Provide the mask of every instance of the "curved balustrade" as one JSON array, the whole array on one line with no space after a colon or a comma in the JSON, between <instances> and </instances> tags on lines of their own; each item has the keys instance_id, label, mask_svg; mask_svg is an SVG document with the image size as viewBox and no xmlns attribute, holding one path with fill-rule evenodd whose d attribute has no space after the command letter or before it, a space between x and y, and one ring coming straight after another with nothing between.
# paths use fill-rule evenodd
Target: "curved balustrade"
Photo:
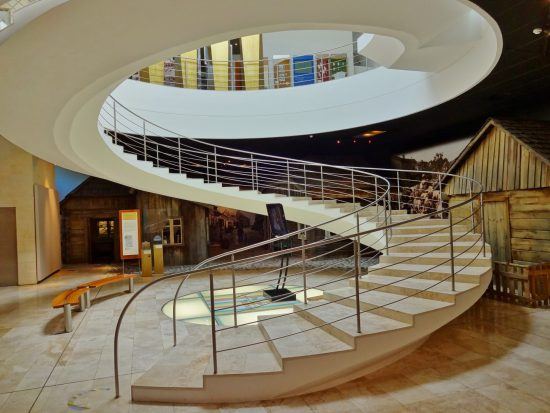
<instances>
[{"instance_id":1,"label":"curved balustrade","mask_svg":"<svg viewBox=\"0 0 550 413\"><path fill-rule=\"evenodd\" d=\"M224 91L238 91L287 88L327 82L358 74L379 67L374 63L355 51L357 43L353 42L335 48L293 56L289 55L279 59L267 58L252 60L233 59L229 60L218 60L203 58L191 58L181 55L156 64L143 69L131 76L132 79L144 82L182 88Z\"/></svg>"},{"instance_id":2,"label":"curved balustrade","mask_svg":"<svg viewBox=\"0 0 550 413\"><path fill-rule=\"evenodd\" d=\"M284 200L324 211L328 219L312 226L207 259L196 266L193 270L169 275L147 284L132 296L121 312L115 332L115 372L116 394L120 394L119 380L118 339L122 322L128 309L143 292L168 280L176 280L172 314L174 346L178 345L176 307L177 299L190 277L207 276L209 281L210 314L213 374L218 374L218 358L232 350L269 343L352 318L356 319L357 333L361 333L361 319L366 313L389 308L398 302L430 292L439 285L448 285L450 290L455 292L455 279L481 257L486 257L483 227L482 188L478 182L465 177L459 177L471 196L450 206L442 195L449 174L425 171L345 167L278 157L234 149L180 136L140 117L110 97L99 114L99 128L107 144L123 147L125 152L184 179L197 179L214 191L235 188L242 192L254 191L257 197L273 196L273 201ZM304 306L294 306L290 313L264 316L261 321L282 318L321 307L354 300L354 313L296 332L219 348L217 338L226 332L252 324L257 321L239 321L239 315L245 307L260 311L275 302L289 298L283 295L271 300L258 294L265 285L277 283L283 269L288 276L288 282L299 285L299 290L291 293L303 294ZM429 262L419 271L413 270L404 278L385 284L385 288L403 280L416 279L437 268L450 265L450 271L429 285L394 301L365 308L361 303L362 297L383 287L360 288L363 275L379 273L429 257ZM348 281L354 292L319 303L309 297L313 290L327 291ZM216 292L230 289L232 298L231 303L216 304ZM312 239L313 231L331 225L331 235L323 239ZM249 266L265 268L255 275L241 276L238 271ZM231 325L218 325L218 314L232 314ZM427 223L432 225L420 233L406 231ZM281 267L273 267L273 260L281 259Z\"/></svg>"}]
</instances>

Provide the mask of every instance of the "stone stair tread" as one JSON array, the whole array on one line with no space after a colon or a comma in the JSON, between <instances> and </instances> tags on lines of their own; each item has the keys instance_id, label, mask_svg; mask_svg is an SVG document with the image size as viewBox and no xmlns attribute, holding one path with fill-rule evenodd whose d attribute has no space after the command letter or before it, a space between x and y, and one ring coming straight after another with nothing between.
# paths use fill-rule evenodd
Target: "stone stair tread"
<instances>
[{"instance_id":1,"label":"stone stair tread","mask_svg":"<svg viewBox=\"0 0 550 413\"><path fill-rule=\"evenodd\" d=\"M384 292L375 290L368 291L364 289L359 289L360 294L359 297L361 302L376 306L382 306L389 309L394 310L413 315L445 307L452 304L446 302L421 298L416 297ZM355 289L351 287L344 287L338 289L332 290L328 293L342 297L352 296L354 300Z\"/></svg>"},{"instance_id":2,"label":"stone stair tread","mask_svg":"<svg viewBox=\"0 0 550 413\"><path fill-rule=\"evenodd\" d=\"M430 241L428 242L408 242L398 246L421 247L438 247L443 246L450 245L450 243L445 241ZM452 243L456 246L465 246L478 245L482 245L481 241L476 242L468 241L455 241Z\"/></svg>"},{"instance_id":3,"label":"stone stair tread","mask_svg":"<svg viewBox=\"0 0 550 413\"><path fill-rule=\"evenodd\" d=\"M284 317L274 318L271 319L267 316L259 317L260 323L268 335L270 339L274 339L272 343L282 358L299 357L312 355L351 350L352 347L328 333L296 314L291 314ZM276 339L289 334L296 334L288 337Z\"/></svg>"},{"instance_id":4,"label":"stone stair tread","mask_svg":"<svg viewBox=\"0 0 550 413\"><path fill-rule=\"evenodd\" d=\"M381 285L392 285L398 287L403 287L418 290L424 290L441 293L449 294L453 295L470 289L476 286L470 283L455 282L455 291L452 291L452 284L450 280L446 281L442 281L426 279L412 278L377 275L369 275L361 276L361 280Z\"/></svg>"},{"instance_id":5,"label":"stone stair tread","mask_svg":"<svg viewBox=\"0 0 550 413\"><path fill-rule=\"evenodd\" d=\"M422 239L430 240L430 237L435 235L440 236L438 235L449 237L449 234L444 232L437 232L433 234L408 234L410 233L404 234L392 234L391 239L395 238L412 239L419 237L423 237ZM454 232L454 237L457 238L461 236L469 234L468 232ZM478 233L474 235L478 236ZM434 241L430 241L428 242L432 242Z\"/></svg>"},{"instance_id":6,"label":"stone stair tread","mask_svg":"<svg viewBox=\"0 0 550 413\"><path fill-rule=\"evenodd\" d=\"M141 375L133 384L133 386L164 387L203 388L203 376L210 361L212 353L211 341L206 329L191 325L192 326L188 326L189 335L179 340L185 340L185 343L181 343L175 347L168 348L155 364L148 370Z\"/></svg>"},{"instance_id":7,"label":"stone stair tread","mask_svg":"<svg viewBox=\"0 0 550 413\"><path fill-rule=\"evenodd\" d=\"M425 253L411 252L391 252L390 248L389 256L408 258L410 257L419 258L423 257L444 258L450 258L450 252L429 252ZM476 252L465 252L455 253L455 258L475 258L482 259L484 258L481 253L480 253ZM490 254L487 253L486 259L491 259Z\"/></svg>"},{"instance_id":8,"label":"stone stair tread","mask_svg":"<svg viewBox=\"0 0 550 413\"><path fill-rule=\"evenodd\" d=\"M382 275L383 269L388 268L394 270L400 270L414 273L430 271L435 272L451 273L451 265L438 265L436 266L428 264L415 264L401 263L399 264L377 264L369 267L369 272L374 272L378 275ZM465 275L476 275L474 276L482 275L486 270L484 267L472 267L470 266L466 267L459 265L455 265L455 272Z\"/></svg>"},{"instance_id":9,"label":"stone stair tread","mask_svg":"<svg viewBox=\"0 0 550 413\"><path fill-rule=\"evenodd\" d=\"M361 333L357 332L356 314L355 309L341 304L320 299L306 304L297 304L295 307L299 309L304 309L324 323L330 323L334 327L353 337L362 335L373 334L409 327L412 325L389 318L377 315L370 312L361 312Z\"/></svg>"},{"instance_id":10,"label":"stone stair tread","mask_svg":"<svg viewBox=\"0 0 550 413\"><path fill-rule=\"evenodd\" d=\"M218 367L218 374L237 374L258 373L280 371L281 369L276 356L265 339L259 327L255 325L249 325L236 328L230 328L217 333ZM206 374L213 374L213 364L211 359L206 369ZM223 351L223 350L240 346L247 346L231 350ZM252 343L260 343L249 346Z\"/></svg>"}]
</instances>

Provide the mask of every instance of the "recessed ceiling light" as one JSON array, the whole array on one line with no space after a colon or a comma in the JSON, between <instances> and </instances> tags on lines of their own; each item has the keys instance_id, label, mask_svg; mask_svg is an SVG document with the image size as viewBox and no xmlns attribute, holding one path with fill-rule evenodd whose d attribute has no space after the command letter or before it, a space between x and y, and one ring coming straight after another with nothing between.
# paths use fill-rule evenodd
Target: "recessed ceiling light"
<instances>
[{"instance_id":1,"label":"recessed ceiling light","mask_svg":"<svg viewBox=\"0 0 550 413\"><path fill-rule=\"evenodd\" d=\"M540 35L543 31L544 30L540 27L537 27L532 30L533 34L538 35Z\"/></svg>"}]
</instances>

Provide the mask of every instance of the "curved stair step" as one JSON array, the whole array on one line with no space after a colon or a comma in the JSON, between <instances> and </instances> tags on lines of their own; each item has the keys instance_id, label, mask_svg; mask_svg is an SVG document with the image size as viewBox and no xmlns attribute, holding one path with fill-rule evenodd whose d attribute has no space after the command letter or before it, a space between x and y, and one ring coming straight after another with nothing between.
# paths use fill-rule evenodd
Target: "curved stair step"
<instances>
[{"instance_id":1,"label":"curved stair step","mask_svg":"<svg viewBox=\"0 0 550 413\"><path fill-rule=\"evenodd\" d=\"M421 242L412 241L401 245L394 246L389 250L394 253L403 252L415 252L420 253L432 251L437 252L450 252L451 248L450 241L435 242L431 241ZM454 241L452 246L455 253L470 251L478 251L482 246L482 242L470 242L461 240L459 241ZM425 238L432 238L430 236Z\"/></svg>"},{"instance_id":2,"label":"curved stair step","mask_svg":"<svg viewBox=\"0 0 550 413\"><path fill-rule=\"evenodd\" d=\"M295 304L295 310L303 310L296 313L315 325L320 326L325 331L336 337L340 340L351 346L355 346L355 339L360 336L376 334L411 327L410 323L401 322L390 318L367 312L361 314L361 332L357 332L357 325L355 309L345 305L327 300L320 299L307 304Z\"/></svg>"},{"instance_id":3,"label":"curved stair step","mask_svg":"<svg viewBox=\"0 0 550 413\"><path fill-rule=\"evenodd\" d=\"M259 327L267 340L272 340L270 343L273 350L278 356L282 364L282 359L311 356L312 355L352 350L353 347L327 332L319 328L314 324L301 317L296 314L292 314L284 317L272 318L265 316L259 317ZM279 337L289 336L284 338Z\"/></svg>"},{"instance_id":4,"label":"curved stair step","mask_svg":"<svg viewBox=\"0 0 550 413\"><path fill-rule=\"evenodd\" d=\"M404 323L413 324L415 315L426 312L439 309L453 304L446 302L433 300L379 291L368 291L364 289L359 289L359 297L361 309L381 316L390 318ZM355 288L349 287L325 291L323 295L325 299L332 301L338 301L340 304L355 308L356 304L355 293Z\"/></svg>"},{"instance_id":5,"label":"curved stair step","mask_svg":"<svg viewBox=\"0 0 550 413\"><path fill-rule=\"evenodd\" d=\"M373 290L390 293L411 296L413 295L418 298L449 302L453 303L455 300L455 295L474 287L476 285L469 283L455 282L455 291L452 290L452 282L448 280L444 281L440 280L417 279L415 272L411 271L410 278L402 277L375 275L365 275L360 278L359 283L360 288L367 290ZM350 278L349 283L350 287L354 287L355 280Z\"/></svg>"},{"instance_id":6,"label":"curved stair step","mask_svg":"<svg viewBox=\"0 0 550 413\"><path fill-rule=\"evenodd\" d=\"M415 274L415 279L420 279L435 280L439 281L448 279L451 274L451 265L412 264L406 262L401 264L393 264L389 267L384 263L369 266L369 275L375 275L397 277L405 278L412 273ZM463 283L479 283L481 277L487 269L483 266L475 267L464 267L459 265L455 265L455 281Z\"/></svg>"},{"instance_id":7,"label":"curved stair step","mask_svg":"<svg viewBox=\"0 0 550 413\"><path fill-rule=\"evenodd\" d=\"M403 252L396 252L392 253L390 248L390 253L387 255L381 255L379 258L379 262L385 264L417 264L440 265L450 265L450 253L440 252L432 252L421 255L419 253ZM491 267L491 257L488 253L486 257L483 257L481 252L464 252L459 255L455 252L454 265L465 266Z\"/></svg>"}]
</instances>

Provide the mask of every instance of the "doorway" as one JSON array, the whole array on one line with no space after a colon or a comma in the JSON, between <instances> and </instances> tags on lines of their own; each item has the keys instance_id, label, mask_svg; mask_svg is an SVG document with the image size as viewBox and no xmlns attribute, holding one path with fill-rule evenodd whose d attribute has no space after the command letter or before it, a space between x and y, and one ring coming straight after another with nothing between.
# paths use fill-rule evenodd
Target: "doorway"
<instances>
[{"instance_id":1,"label":"doorway","mask_svg":"<svg viewBox=\"0 0 550 413\"><path fill-rule=\"evenodd\" d=\"M504 199L487 199L484 203L484 216L485 220L484 225L486 240L491 246L492 257L494 261L511 262L511 242L510 233L509 210L508 201L505 197Z\"/></svg>"},{"instance_id":2,"label":"doorway","mask_svg":"<svg viewBox=\"0 0 550 413\"><path fill-rule=\"evenodd\" d=\"M11 286L18 285L18 266L16 220L16 209L13 207L0 207L0 228L2 228L2 240L0 243L0 286Z\"/></svg>"},{"instance_id":3,"label":"doorway","mask_svg":"<svg viewBox=\"0 0 550 413\"><path fill-rule=\"evenodd\" d=\"M91 235L91 263L110 263L115 261L115 248L117 236L116 235L116 218L110 217L112 218L93 218L90 223Z\"/></svg>"}]
</instances>

